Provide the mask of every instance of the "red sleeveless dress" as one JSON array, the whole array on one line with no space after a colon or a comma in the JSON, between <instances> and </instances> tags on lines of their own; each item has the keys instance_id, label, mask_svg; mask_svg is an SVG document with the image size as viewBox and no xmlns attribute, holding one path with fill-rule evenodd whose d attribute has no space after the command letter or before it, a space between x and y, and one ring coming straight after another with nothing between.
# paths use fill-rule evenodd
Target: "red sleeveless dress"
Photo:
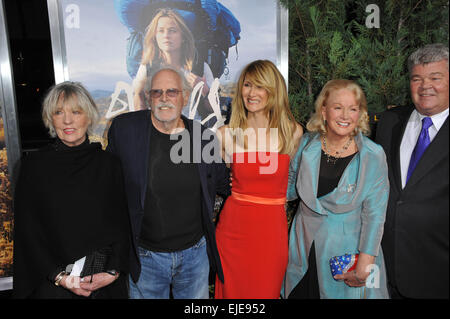
<instances>
[{"instance_id":1,"label":"red sleeveless dress","mask_svg":"<svg viewBox=\"0 0 450 319\"><path fill-rule=\"evenodd\" d=\"M288 181L289 156L285 154L259 152L233 153L232 172L233 176L232 195L228 198L220 215L216 231L216 238L225 280L223 284L216 276L215 293L215 299L256 299L260 298L269 299L278 299L288 260L288 231L286 214L284 206Z\"/></svg>"}]
</instances>

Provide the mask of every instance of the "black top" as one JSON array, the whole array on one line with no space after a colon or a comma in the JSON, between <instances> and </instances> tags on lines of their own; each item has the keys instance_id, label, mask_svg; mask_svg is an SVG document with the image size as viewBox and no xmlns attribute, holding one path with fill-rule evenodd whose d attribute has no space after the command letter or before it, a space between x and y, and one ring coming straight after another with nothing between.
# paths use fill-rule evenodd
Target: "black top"
<instances>
[{"instance_id":1,"label":"black top","mask_svg":"<svg viewBox=\"0 0 450 319\"><path fill-rule=\"evenodd\" d=\"M114 118L108 132L108 150L120 158L123 168L127 199L132 229L132 249L130 253L130 274L133 281L138 282L141 271L139 252L139 238L141 231L145 205L145 199L149 181L148 176L151 139L151 110L145 110L141 111L129 112L121 114ZM216 194L226 197L230 195L229 171L220 156L220 143L213 133L198 122L188 119L182 115L185 127L198 144L196 155L200 152L217 157L214 162L209 161L209 157L199 156L197 166L202 190L201 195L201 220L206 240L211 272L216 274L223 283L224 278L215 237L215 226L213 222L214 205Z\"/></svg>"},{"instance_id":2,"label":"black top","mask_svg":"<svg viewBox=\"0 0 450 319\"><path fill-rule=\"evenodd\" d=\"M149 179L145 203L145 210L140 237L140 244L143 248L154 251L179 251L193 246L203 235L203 231L201 215L201 184L197 165L193 161L193 150L187 129L178 134L166 134L159 132L152 124L149 163ZM171 155L171 150L178 150ZM182 158L182 162L178 163Z\"/></svg>"},{"instance_id":3,"label":"black top","mask_svg":"<svg viewBox=\"0 0 450 319\"><path fill-rule=\"evenodd\" d=\"M76 147L68 147L57 139L56 143L40 151L32 153L22 159L14 198L15 220L13 293L15 298L41 297L52 298L57 297L70 298L76 296L64 288L54 286L50 274L103 247L111 246L114 252L107 268L119 270L125 279L129 265L129 223L120 161L113 154L102 151L100 143L89 144L88 140ZM105 293L110 296L124 296L122 291L115 294ZM118 285L113 284L100 290L107 290Z\"/></svg>"},{"instance_id":4,"label":"black top","mask_svg":"<svg viewBox=\"0 0 450 319\"><path fill-rule=\"evenodd\" d=\"M333 191L338 185L340 179L345 169L349 163L356 153L353 154L346 157L339 158L333 158L333 162L327 162L327 157L326 153L322 150L321 155L321 159L319 175L319 180L318 187L317 198L321 197ZM334 159L336 159L336 161L333 165Z\"/></svg>"}]
</instances>

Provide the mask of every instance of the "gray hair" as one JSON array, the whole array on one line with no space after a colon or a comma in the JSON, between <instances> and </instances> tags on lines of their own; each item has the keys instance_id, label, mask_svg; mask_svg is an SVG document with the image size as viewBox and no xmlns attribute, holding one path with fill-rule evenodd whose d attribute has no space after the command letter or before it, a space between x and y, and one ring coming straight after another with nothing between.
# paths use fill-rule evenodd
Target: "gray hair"
<instances>
[{"instance_id":1,"label":"gray hair","mask_svg":"<svg viewBox=\"0 0 450 319\"><path fill-rule=\"evenodd\" d=\"M76 82L66 81L51 87L44 99L42 110L42 118L45 126L49 131L50 136L56 137L56 132L53 123L53 116L59 107L58 103L62 98L62 103L72 103L72 107L81 108L86 114L90 121L87 132L89 135L92 134L93 128L97 123L99 119L99 113L96 105L92 97L80 82Z\"/></svg>"},{"instance_id":2,"label":"gray hair","mask_svg":"<svg viewBox=\"0 0 450 319\"><path fill-rule=\"evenodd\" d=\"M411 74L412 69L415 65L432 63L433 62L438 62L446 59L447 65L447 69L448 67L449 55L449 51L448 46L440 43L436 43L434 44L430 44L418 49L409 56L408 61L408 69Z\"/></svg>"}]
</instances>

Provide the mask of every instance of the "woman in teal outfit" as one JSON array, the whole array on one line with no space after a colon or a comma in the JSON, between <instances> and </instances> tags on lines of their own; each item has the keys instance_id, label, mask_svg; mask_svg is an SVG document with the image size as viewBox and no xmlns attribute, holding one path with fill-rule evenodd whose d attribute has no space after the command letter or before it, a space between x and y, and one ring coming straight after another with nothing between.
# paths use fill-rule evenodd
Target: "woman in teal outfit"
<instances>
[{"instance_id":1,"label":"woman in teal outfit","mask_svg":"<svg viewBox=\"0 0 450 319\"><path fill-rule=\"evenodd\" d=\"M300 203L290 231L289 248L289 261L282 293L285 298L331 298L335 299L376 298L388 298L384 261L380 244L383 232L389 189L387 165L383 148L366 137L369 131L366 97L361 89L353 80L331 80L325 85L317 99L315 113L307 125L308 132L303 136L295 157L291 164L287 197L289 201L300 197ZM332 276L329 263L330 258L346 254L359 254L356 269L343 275Z\"/></svg>"}]
</instances>

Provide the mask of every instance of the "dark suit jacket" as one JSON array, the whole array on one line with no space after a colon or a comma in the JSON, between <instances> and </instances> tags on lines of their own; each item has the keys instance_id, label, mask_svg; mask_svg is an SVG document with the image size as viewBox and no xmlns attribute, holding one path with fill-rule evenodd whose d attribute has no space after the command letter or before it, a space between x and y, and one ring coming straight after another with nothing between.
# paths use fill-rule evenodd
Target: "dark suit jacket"
<instances>
[{"instance_id":1,"label":"dark suit jacket","mask_svg":"<svg viewBox=\"0 0 450 319\"><path fill-rule=\"evenodd\" d=\"M449 292L449 120L447 119L421 158L404 189L401 188L400 158L400 145L407 122L413 110L413 107L397 107L382 114L377 128L376 141L382 145L386 153L389 168L390 194L387 211L384 235L382 242L389 282L396 287L403 296L413 298L449 298Z\"/></svg>"},{"instance_id":2,"label":"dark suit jacket","mask_svg":"<svg viewBox=\"0 0 450 319\"><path fill-rule=\"evenodd\" d=\"M131 112L119 115L113 121L108 133L108 145L107 150L115 154L121 159L124 175L133 239L133 244L130 257L130 273L134 282L138 281L141 269L138 251L138 244L144 212L144 208L148 179L149 150L151 123L150 110ZM219 277L223 282L223 274L215 238L215 227L212 220L216 193L225 197L230 194L229 179L229 171L218 155L219 162L207 164L202 157L198 167L202 191L202 220L204 232L207 242L207 248L211 269L217 273ZM200 123L182 117L191 138L200 139L201 134L206 130ZM201 144L202 151L206 145L211 146L210 141L202 139Z\"/></svg>"}]
</instances>

